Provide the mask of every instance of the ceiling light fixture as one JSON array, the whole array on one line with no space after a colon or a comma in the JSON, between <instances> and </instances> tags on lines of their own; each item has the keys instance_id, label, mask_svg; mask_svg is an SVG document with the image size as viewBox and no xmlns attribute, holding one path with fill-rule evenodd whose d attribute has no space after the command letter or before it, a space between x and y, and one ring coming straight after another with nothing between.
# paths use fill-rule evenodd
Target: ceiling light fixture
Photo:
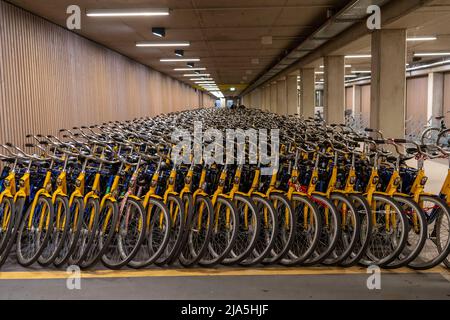
<instances>
[{"instance_id":1,"label":"ceiling light fixture","mask_svg":"<svg viewBox=\"0 0 450 320\"><path fill-rule=\"evenodd\" d=\"M214 79L212 78L192 78L189 80L194 81L210 81Z\"/></svg>"},{"instance_id":2,"label":"ceiling light fixture","mask_svg":"<svg viewBox=\"0 0 450 320\"><path fill-rule=\"evenodd\" d=\"M165 16L169 15L169 8L134 8L132 9L86 9L86 15L90 17L129 17L150 16Z\"/></svg>"},{"instance_id":3,"label":"ceiling light fixture","mask_svg":"<svg viewBox=\"0 0 450 320\"><path fill-rule=\"evenodd\" d=\"M173 47L190 46L190 43L185 41L162 42L157 41L139 41L141 42L136 42L136 46L139 47Z\"/></svg>"},{"instance_id":4,"label":"ceiling light fixture","mask_svg":"<svg viewBox=\"0 0 450 320\"><path fill-rule=\"evenodd\" d=\"M184 50L183 50L178 49L174 51L175 55L179 57L183 57L184 55Z\"/></svg>"},{"instance_id":5,"label":"ceiling light fixture","mask_svg":"<svg viewBox=\"0 0 450 320\"><path fill-rule=\"evenodd\" d=\"M237 90L236 89L235 87L231 87L230 90L231 91L233 92Z\"/></svg>"},{"instance_id":6,"label":"ceiling light fixture","mask_svg":"<svg viewBox=\"0 0 450 320\"><path fill-rule=\"evenodd\" d=\"M353 66L351 65L345 65L345 68L350 68ZM324 65L321 65L320 68L323 69L324 69Z\"/></svg>"},{"instance_id":7,"label":"ceiling light fixture","mask_svg":"<svg viewBox=\"0 0 450 320\"><path fill-rule=\"evenodd\" d=\"M353 70L355 71L351 71L351 73L356 74L367 73L371 73L371 71L367 70Z\"/></svg>"},{"instance_id":8,"label":"ceiling light fixture","mask_svg":"<svg viewBox=\"0 0 450 320\"><path fill-rule=\"evenodd\" d=\"M152 27L152 34L154 34L156 36L161 37L165 37L166 33L165 28L161 27Z\"/></svg>"},{"instance_id":9,"label":"ceiling light fixture","mask_svg":"<svg viewBox=\"0 0 450 320\"><path fill-rule=\"evenodd\" d=\"M188 62L187 65L189 68L193 68L195 65L196 64L192 62Z\"/></svg>"},{"instance_id":10,"label":"ceiling light fixture","mask_svg":"<svg viewBox=\"0 0 450 320\"><path fill-rule=\"evenodd\" d=\"M161 61L159 62L188 62L192 61L193 62L197 62L201 60L198 58L167 58L163 58L159 60Z\"/></svg>"},{"instance_id":11,"label":"ceiling light fixture","mask_svg":"<svg viewBox=\"0 0 450 320\"><path fill-rule=\"evenodd\" d=\"M418 36L416 37L407 37L407 41L411 42L420 41L432 41L437 40L437 37L433 36Z\"/></svg>"},{"instance_id":12,"label":"ceiling light fixture","mask_svg":"<svg viewBox=\"0 0 450 320\"><path fill-rule=\"evenodd\" d=\"M450 52L420 52L413 55L416 57L429 57L450 56Z\"/></svg>"}]
</instances>

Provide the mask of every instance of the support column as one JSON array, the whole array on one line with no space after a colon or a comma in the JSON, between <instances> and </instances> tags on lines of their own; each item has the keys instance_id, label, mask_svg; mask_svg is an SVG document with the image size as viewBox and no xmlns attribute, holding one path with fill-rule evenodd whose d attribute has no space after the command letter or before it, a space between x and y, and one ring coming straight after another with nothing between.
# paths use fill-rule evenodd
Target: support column
<instances>
[{"instance_id":1,"label":"support column","mask_svg":"<svg viewBox=\"0 0 450 320\"><path fill-rule=\"evenodd\" d=\"M428 77L428 99L427 116L427 120L432 119L432 126L440 126L440 121L433 118L440 116L444 116L443 112L444 112L443 108L444 88L444 73L430 73Z\"/></svg>"},{"instance_id":2,"label":"support column","mask_svg":"<svg viewBox=\"0 0 450 320\"><path fill-rule=\"evenodd\" d=\"M386 138L404 138L405 134L406 84L406 30L378 30L372 33L372 71L371 92L370 127L381 130Z\"/></svg>"},{"instance_id":3,"label":"support column","mask_svg":"<svg viewBox=\"0 0 450 320\"><path fill-rule=\"evenodd\" d=\"M276 112L281 115L286 115L287 113L287 97L286 78L277 81L277 107Z\"/></svg>"},{"instance_id":4,"label":"support column","mask_svg":"<svg viewBox=\"0 0 450 320\"><path fill-rule=\"evenodd\" d=\"M306 118L310 117L314 117L315 113L315 77L314 68L305 68L300 70L300 106L301 114Z\"/></svg>"},{"instance_id":5,"label":"support column","mask_svg":"<svg viewBox=\"0 0 450 320\"><path fill-rule=\"evenodd\" d=\"M270 111L274 113L277 113L277 83L275 82L271 84L270 88L271 94Z\"/></svg>"},{"instance_id":6,"label":"support column","mask_svg":"<svg viewBox=\"0 0 450 320\"><path fill-rule=\"evenodd\" d=\"M325 82L324 87L324 116L326 121L330 124L341 124L345 122L345 60L344 56L328 56L324 58L324 78Z\"/></svg>"},{"instance_id":7,"label":"support column","mask_svg":"<svg viewBox=\"0 0 450 320\"><path fill-rule=\"evenodd\" d=\"M270 85L269 85L264 88L265 93L265 105L264 109L267 111L270 111L271 109L270 107L271 103L271 92Z\"/></svg>"},{"instance_id":8,"label":"support column","mask_svg":"<svg viewBox=\"0 0 450 320\"><path fill-rule=\"evenodd\" d=\"M288 75L286 80L287 98L287 114L289 115L293 115L298 113L298 94L297 77L297 73L292 75Z\"/></svg>"}]
</instances>

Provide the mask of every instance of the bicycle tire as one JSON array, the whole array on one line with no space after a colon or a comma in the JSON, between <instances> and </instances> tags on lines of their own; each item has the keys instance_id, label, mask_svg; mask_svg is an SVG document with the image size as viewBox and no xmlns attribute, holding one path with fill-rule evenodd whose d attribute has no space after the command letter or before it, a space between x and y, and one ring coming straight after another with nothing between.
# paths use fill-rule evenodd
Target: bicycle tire
<instances>
[{"instance_id":1,"label":"bicycle tire","mask_svg":"<svg viewBox=\"0 0 450 320\"><path fill-rule=\"evenodd\" d=\"M189 267L197 264L198 262L203 256L206 250L208 250L208 246L212 233L212 223L214 215L214 211L212 203L210 199L202 195L198 195L195 200L196 204L192 211L192 218L190 219L190 224L188 228L188 232L187 243L180 252L179 258L180 264L185 267ZM200 212L200 208L206 210L207 214L198 215ZM200 237L200 241L194 240ZM199 245L195 245L194 243L200 243ZM201 207L198 207L199 203ZM202 235L200 232L202 229Z\"/></svg>"},{"instance_id":2,"label":"bicycle tire","mask_svg":"<svg viewBox=\"0 0 450 320\"><path fill-rule=\"evenodd\" d=\"M108 248L101 257L102 264L110 269L119 269L128 264L129 261L133 258L140 246L144 238L145 234L144 222L146 221L145 216L145 210L140 202L132 198L127 198L124 206L119 213L119 215L113 238L108 246ZM129 222L134 223L134 225Z\"/></svg>"},{"instance_id":3,"label":"bicycle tire","mask_svg":"<svg viewBox=\"0 0 450 320\"><path fill-rule=\"evenodd\" d=\"M199 265L204 266L211 267L221 263L228 255L233 248L235 241L236 241L239 219L237 215L237 210L233 202L219 195L214 206L214 222L217 216L217 225L213 222L212 234L208 245L208 249L198 262ZM217 242L215 242L223 237L227 243L223 245ZM227 214L227 209L229 216L229 222L227 225L225 217L220 217ZM225 212L221 213L223 208L225 208Z\"/></svg>"},{"instance_id":4,"label":"bicycle tire","mask_svg":"<svg viewBox=\"0 0 450 320\"><path fill-rule=\"evenodd\" d=\"M271 249L267 255L261 262L264 264L274 264L280 262L289 250L294 240L296 231L295 228L297 222L297 218L292 207L291 203L287 197L281 193L275 192L270 194L269 198L276 212L277 226L278 231L275 238Z\"/></svg>"},{"instance_id":5,"label":"bicycle tire","mask_svg":"<svg viewBox=\"0 0 450 320\"><path fill-rule=\"evenodd\" d=\"M146 214L145 235L144 239L133 258L128 262L128 266L135 269L147 267L155 262L162 254L169 240L170 229L170 215L169 210L163 201L155 198L150 198L146 208Z\"/></svg>"},{"instance_id":6,"label":"bicycle tire","mask_svg":"<svg viewBox=\"0 0 450 320\"><path fill-rule=\"evenodd\" d=\"M27 245L24 242L25 238L31 239L28 234L32 236L35 232L34 227L39 225L39 220L34 215L37 210L42 210L41 206L45 206L48 210L46 215L49 215L45 219L53 220L54 214L54 208L50 198L41 195L37 200L35 210L33 214L32 228L29 231L28 224L29 218L32 212L31 213L32 206L30 205L21 220L17 236L16 253L18 263L25 267L32 265L33 263L37 261L45 247L53 228L52 222L41 240L40 236L43 235L37 230L36 236L38 236L35 242L32 246L33 248L30 254L23 249L22 245Z\"/></svg>"},{"instance_id":7,"label":"bicycle tire","mask_svg":"<svg viewBox=\"0 0 450 320\"><path fill-rule=\"evenodd\" d=\"M62 247L53 263L57 267L61 266L67 262L75 249L76 246L81 233L82 218L81 216L84 211L84 200L80 197L74 197L70 211L75 211L71 215L70 228ZM78 211L76 215L75 213Z\"/></svg>"},{"instance_id":8,"label":"bicycle tire","mask_svg":"<svg viewBox=\"0 0 450 320\"><path fill-rule=\"evenodd\" d=\"M76 241L75 249L69 257L68 263L71 265L80 265L85 258L89 251L94 241L96 234L100 212L100 208L99 199L91 197L87 199L81 218L80 235L77 242Z\"/></svg>"},{"instance_id":9,"label":"bicycle tire","mask_svg":"<svg viewBox=\"0 0 450 320\"><path fill-rule=\"evenodd\" d=\"M251 198L255 204L260 217L261 224L259 233L253 250L244 260L239 263L243 266L253 266L259 263L269 254L273 247L276 236L278 232L278 224L277 215L272 203L269 200L258 195L252 195Z\"/></svg>"},{"instance_id":10,"label":"bicycle tire","mask_svg":"<svg viewBox=\"0 0 450 320\"><path fill-rule=\"evenodd\" d=\"M396 259L392 262L383 266L386 269L390 269L399 268L408 265L408 263L414 260L421 252L425 243L427 235L427 223L425 215L419 205L411 199L404 196L395 195L394 198L403 208L407 218L408 225L408 235L405 247ZM413 222L409 212L412 210L416 213L418 219L419 231L414 230ZM417 241L412 241L411 238L417 233L418 237Z\"/></svg>"},{"instance_id":11,"label":"bicycle tire","mask_svg":"<svg viewBox=\"0 0 450 320\"><path fill-rule=\"evenodd\" d=\"M305 195L293 194L291 201L291 206L295 217L292 226L295 231L293 240L286 254L280 261L281 265L290 266L299 265L308 259L313 254L317 247L322 226L322 218L316 205L310 198Z\"/></svg>"},{"instance_id":12,"label":"bicycle tire","mask_svg":"<svg viewBox=\"0 0 450 320\"><path fill-rule=\"evenodd\" d=\"M237 264L246 259L248 255L252 252L256 244L257 237L260 231L260 217L257 211L257 207L250 197L237 194L235 194L233 200L236 207L239 220L239 227L236 240L233 248L228 256L222 262L223 265L232 265ZM250 213L251 216L248 216L246 222L245 216L245 212Z\"/></svg>"},{"instance_id":13,"label":"bicycle tire","mask_svg":"<svg viewBox=\"0 0 450 320\"><path fill-rule=\"evenodd\" d=\"M450 218L450 209L444 200L436 196L421 195L418 202L423 204L421 206L425 212L428 222L427 237L422 252L412 261L407 266L416 270L424 270L432 268L444 262L450 252L449 224ZM441 228L446 235L447 239L443 246L439 240ZM434 204L432 208L424 208L424 202L430 202ZM430 221L430 215L435 215L434 220ZM442 227L441 224L446 221L447 226ZM434 249L436 246L436 252Z\"/></svg>"},{"instance_id":14,"label":"bicycle tire","mask_svg":"<svg viewBox=\"0 0 450 320\"><path fill-rule=\"evenodd\" d=\"M115 232L114 227L117 223L119 212L118 202L114 201L114 202L108 199L104 203L103 207L100 209L98 222L94 231L95 234L94 239L92 244L87 251L85 256L83 260L79 263L80 268L85 269L93 267L101 258L111 242L114 236ZM106 219L107 215L110 209L110 218L107 222Z\"/></svg>"},{"instance_id":15,"label":"bicycle tire","mask_svg":"<svg viewBox=\"0 0 450 320\"><path fill-rule=\"evenodd\" d=\"M15 210L14 199L9 197L4 196L0 205L0 224L1 228L0 233L0 255L2 255L4 249L6 248L12 233L15 219Z\"/></svg>"},{"instance_id":16,"label":"bicycle tire","mask_svg":"<svg viewBox=\"0 0 450 320\"><path fill-rule=\"evenodd\" d=\"M66 196L62 196L58 195L55 199L54 206L54 216L50 223L54 223L55 224L52 229L52 231L43 251L38 259L38 263L43 266L47 266L53 263L57 257L62 247L70 229L71 213L69 208L68 199ZM61 222L62 219L63 226L61 227L57 224ZM61 210L57 209L61 207ZM63 214L58 214L60 212Z\"/></svg>"},{"instance_id":17,"label":"bicycle tire","mask_svg":"<svg viewBox=\"0 0 450 320\"><path fill-rule=\"evenodd\" d=\"M327 265L335 265L339 264L347 258L353 251L360 236L359 235L361 226L359 216L355 207L348 197L340 193L333 193L330 197L337 209L341 217L341 221L340 227L341 231L334 250L326 259L322 261L322 264ZM342 218L345 217L345 222Z\"/></svg>"}]
</instances>

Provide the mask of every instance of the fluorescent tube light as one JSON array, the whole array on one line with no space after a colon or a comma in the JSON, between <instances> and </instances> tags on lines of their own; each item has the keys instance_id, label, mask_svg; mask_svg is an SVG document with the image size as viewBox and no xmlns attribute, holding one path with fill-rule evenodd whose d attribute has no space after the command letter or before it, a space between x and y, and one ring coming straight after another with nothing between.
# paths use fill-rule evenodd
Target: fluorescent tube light
<instances>
[{"instance_id":1,"label":"fluorescent tube light","mask_svg":"<svg viewBox=\"0 0 450 320\"><path fill-rule=\"evenodd\" d=\"M198 58L164 58L160 59L160 62L183 62L196 61L200 61L200 59ZM192 70L191 68L190 70Z\"/></svg>"},{"instance_id":2,"label":"fluorescent tube light","mask_svg":"<svg viewBox=\"0 0 450 320\"><path fill-rule=\"evenodd\" d=\"M193 73L195 74L183 74L184 77L208 77L211 75L209 74L199 74Z\"/></svg>"},{"instance_id":3,"label":"fluorescent tube light","mask_svg":"<svg viewBox=\"0 0 450 320\"><path fill-rule=\"evenodd\" d=\"M418 36L416 37L407 37L407 41L411 42L420 41L432 41L437 40L437 37L433 36Z\"/></svg>"},{"instance_id":4,"label":"fluorescent tube light","mask_svg":"<svg viewBox=\"0 0 450 320\"><path fill-rule=\"evenodd\" d=\"M450 52L421 52L413 54L415 55L413 56L417 57L428 57L445 56L450 56Z\"/></svg>"},{"instance_id":5,"label":"fluorescent tube light","mask_svg":"<svg viewBox=\"0 0 450 320\"><path fill-rule=\"evenodd\" d=\"M345 56L345 58L350 59L354 59L367 58L371 58L371 54L355 54L353 55L349 55Z\"/></svg>"},{"instance_id":6,"label":"fluorescent tube light","mask_svg":"<svg viewBox=\"0 0 450 320\"><path fill-rule=\"evenodd\" d=\"M129 17L150 16L165 16L169 15L169 8L134 8L132 9L86 9L86 15L92 17Z\"/></svg>"},{"instance_id":7,"label":"fluorescent tube light","mask_svg":"<svg viewBox=\"0 0 450 320\"><path fill-rule=\"evenodd\" d=\"M139 41L141 42L136 42L136 46L139 47L173 47L190 46L190 43L185 41L173 41L169 42L155 41Z\"/></svg>"}]
</instances>

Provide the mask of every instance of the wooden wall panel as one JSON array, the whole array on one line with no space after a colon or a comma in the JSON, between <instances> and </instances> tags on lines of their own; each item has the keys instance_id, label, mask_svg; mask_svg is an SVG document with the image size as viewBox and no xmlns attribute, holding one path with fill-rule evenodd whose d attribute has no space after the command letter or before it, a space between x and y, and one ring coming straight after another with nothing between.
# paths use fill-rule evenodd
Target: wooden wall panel
<instances>
[{"instance_id":1,"label":"wooden wall panel","mask_svg":"<svg viewBox=\"0 0 450 320\"><path fill-rule=\"evenodd\" d=\"M0 1L0 143L9 142L22 144L26 133L56 134L59 128L93 124L113 120L123 120L146 116L152 116L160 113L200 107L199 101L203 101L205 107L213 106L215 101L212 97L121 55L7 3ZM198 95L203 95L201 100Z\"/></svg>"},{"instance_id":2,"label":"wooden wall panel","mask_svg":"<svg viewBox=\"0 0 450 320\"><path fill-rule=\"evenodd\" d=\"M407 124L407 133L409 133L413 130L418 128L411 128L408 126L418 126L423 127L427 122L427 115L428 93L428 78L426 75L425 77L407 78L407 90L406 113L406 119L409 120Z\"/></svg>"}]
</instances>

